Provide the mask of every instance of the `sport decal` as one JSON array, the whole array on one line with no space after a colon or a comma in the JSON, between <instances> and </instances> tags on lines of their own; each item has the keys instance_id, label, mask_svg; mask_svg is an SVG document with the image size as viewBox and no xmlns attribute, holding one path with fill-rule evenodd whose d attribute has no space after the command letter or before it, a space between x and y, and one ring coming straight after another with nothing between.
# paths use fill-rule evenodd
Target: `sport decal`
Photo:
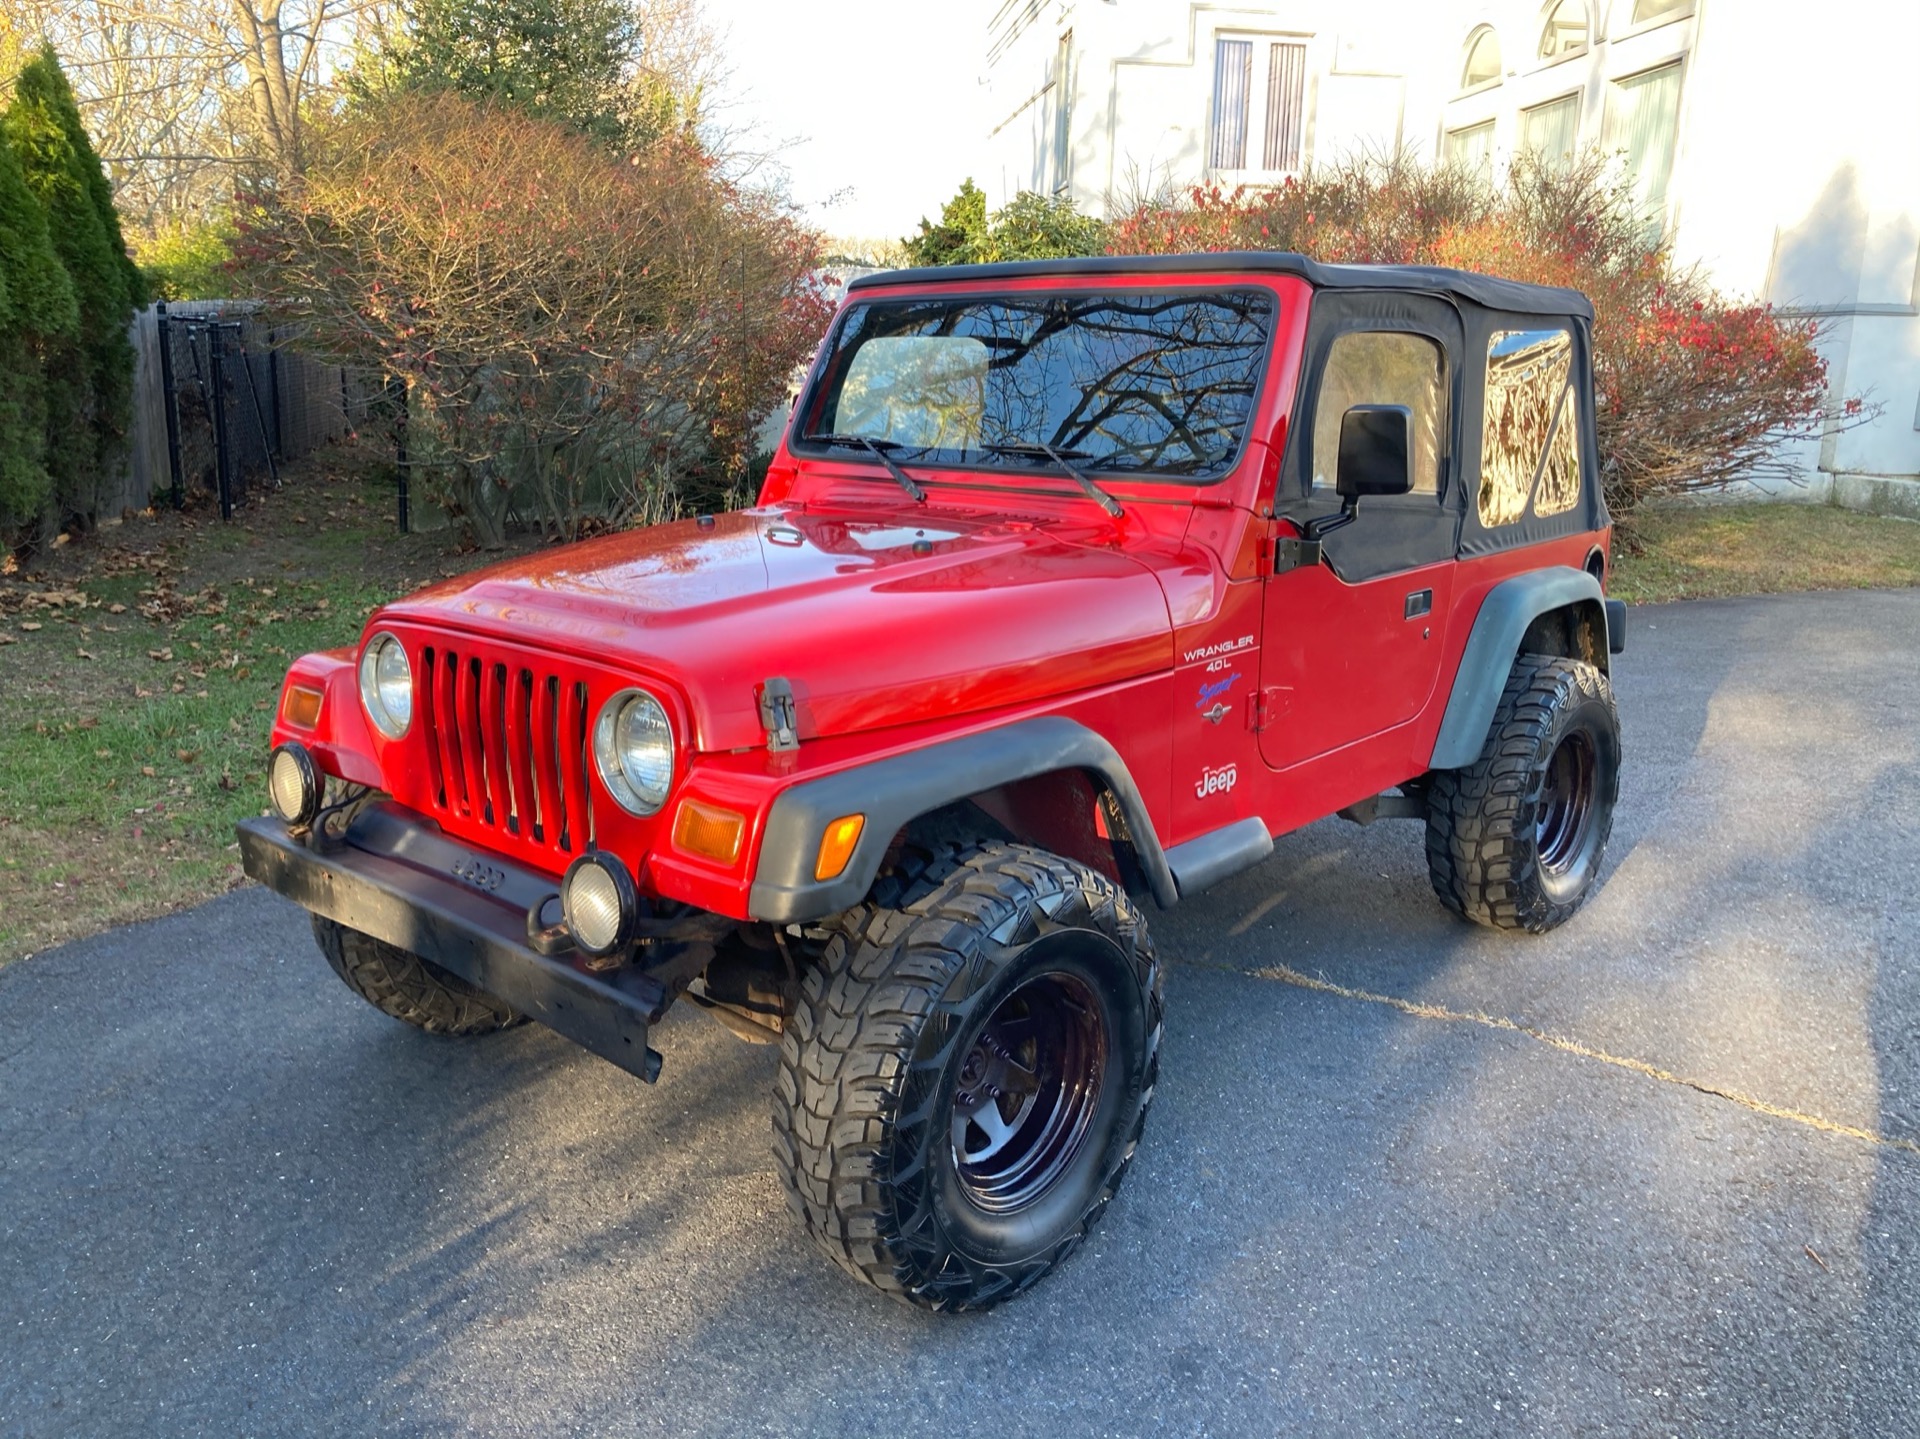
<instances>
[{"instance_id":1,"label":"sport decal","mask_svg":"<svg viewBox=\"0 0 1920 1439\"><path fill-rule=\"evenodd\" d=\"M1223 679L1204 683L1199 687L1196 708L1205 712L1211 702L1219 699L1230 691L1243 675L1237 671Z\"/></svg>"}]
</instances>

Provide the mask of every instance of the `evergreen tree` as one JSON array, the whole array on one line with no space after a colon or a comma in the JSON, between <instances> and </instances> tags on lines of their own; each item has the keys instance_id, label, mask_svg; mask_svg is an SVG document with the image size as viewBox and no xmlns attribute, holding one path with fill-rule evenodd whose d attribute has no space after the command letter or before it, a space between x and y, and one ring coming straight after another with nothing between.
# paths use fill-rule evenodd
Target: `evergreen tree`
<instances>
[{"instance_id":1,"label":"evergreen tree","mask_svg":"<svg viewBox=\"0 0 1920 1439\"><path fill-rule=\"evenodd\" d=\"M23 66L4 125L31 192L45 209L54 249L69 278L78 313L78 331L72 341L48 345L45 368L47 463L56 501L64 513L89 523L95 517L102 480L120 465L131 423L133 354L126 331L144 287L127 254L100 162L87 137L70 87L50 47Z\"/></svg>"},{"instance_id":2,"label":"evergreen tree","mask_svg":"<svg viewBox=\"0 0 1920 1439\"><path fill-rule=\"evenodd\" d=\"M640 26L628 0L416 0L408 7L409 29L377 65L375 82L404 90L453 91L471 99L508 105L613 146L637 147L690 120L686 107L642 64Z\"/></svg>"},{"instance_id":3,"label":"evergreen tree","mask_svg":"<svg viewBox=\"0 0 1920 1439\"><path fill-rule=\"evenodd\" d=\"M0 550L24 539L49 508L53 488L45 465L46 431L44 368L47 349L58 343L70 343L77 332L77 313L71 285L51 243L44 211L27 186L20 163L4 132L0 130L0 374L6 377L0 388Z\"/></svg>"}]
</instances>

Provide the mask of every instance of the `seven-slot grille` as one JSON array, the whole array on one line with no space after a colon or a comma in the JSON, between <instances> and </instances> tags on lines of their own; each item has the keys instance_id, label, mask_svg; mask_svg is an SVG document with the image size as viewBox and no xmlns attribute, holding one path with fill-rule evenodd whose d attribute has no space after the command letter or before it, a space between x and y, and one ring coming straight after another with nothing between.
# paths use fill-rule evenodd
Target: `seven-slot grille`
<instances>
[{"instance_id":1,"label":"seven-slot grille","mask_svg":"<svg viewBox=\"0 0 1920 1439\"><path fill-rule=\"evenodd\" d=\"M461 654L441 644L424 647L417 689L429 769L429 799L436 808L466 826L502 832L559 853L578 854L591 844L593 828L588 772L589 697L586 683L481 656Z\"/></svg>"}]
</instances>

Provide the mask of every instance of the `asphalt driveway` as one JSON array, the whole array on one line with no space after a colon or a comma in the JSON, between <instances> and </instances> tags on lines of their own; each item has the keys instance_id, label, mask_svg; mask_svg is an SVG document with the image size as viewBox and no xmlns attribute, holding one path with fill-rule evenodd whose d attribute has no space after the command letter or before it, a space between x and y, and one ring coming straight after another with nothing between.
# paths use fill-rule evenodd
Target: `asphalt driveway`
<instances>
[{"instance_id":1,"label":"asphalt driveway","mask_svg":"<svg viewBox=\"0 0 1920 1439\"><path fill-rule=\"evenodd\" d=\"M257 889L0 970L0 1435L822 1434L1920 1435L1920 592L1795 597L1638 610L1617 678L1630 758L1606 888L1578 921L1544 941L1502 937L1452 922L1427 893L1417 826L1323 824L1282 841L1272 862L1153 923L1173 969L1161 1090L1137 1166L1094 1240L1034 1294L981 1318L931 1319L857 1288L809 1249L785 1213L767 1158L770 1059L689 1010L663 1025L664 1080L650 1088L533 1027L466 1044L420 1037L358 1002L324 968L297 909Z\"/></svg>"}]
</instances>

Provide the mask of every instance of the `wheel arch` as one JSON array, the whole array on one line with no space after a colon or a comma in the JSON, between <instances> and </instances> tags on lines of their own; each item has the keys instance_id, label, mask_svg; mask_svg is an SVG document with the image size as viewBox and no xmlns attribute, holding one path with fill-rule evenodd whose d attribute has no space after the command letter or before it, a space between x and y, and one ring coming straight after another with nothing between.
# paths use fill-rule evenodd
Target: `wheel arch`
<instances>
[{"instance_id":1,"label":"wheel arch","mask_svg":"<svg viewBox=\"0 0 1920 1439\"><path fill-rule=\"evenodd\" d=\"M799 922L838 913L860 902L873 886L896 836L915 822L960 802L973 801L1017 838L1033 838L1022 812L1045 812L1045 798L1064 784L1090 796L1103 810L1115 851L1125 845L1155 900L1164 907L1175 903L1179 890L1136 783L1112 743L1077 720L1043 715L857 766L788 787L776 798L769 813L749 897L749 910L756 919L777 923ZM866 821L845 872L832 880L820 881L812 873L824 827L840 816L862 813ZM1065 844L1059 852L1084 861L1091 857Z\"/></svg>"},{"instance_id":2,"label":"wheel arch","mask_svg":"<svg viewBox=\"0 0 1920 1439\"><path fill-rule=\"evenodd\" d=\"M1456 769L1471 764L1480 753L1506 680L1518 654L1535 653L1587 661L1606 673L1610 668L1609 618L1600 581L1588 570L1557 566L1513 576L1494 586L1483 601L1469 634L1429 764L1430 769Z\"/></svg>"}]
</instances>

